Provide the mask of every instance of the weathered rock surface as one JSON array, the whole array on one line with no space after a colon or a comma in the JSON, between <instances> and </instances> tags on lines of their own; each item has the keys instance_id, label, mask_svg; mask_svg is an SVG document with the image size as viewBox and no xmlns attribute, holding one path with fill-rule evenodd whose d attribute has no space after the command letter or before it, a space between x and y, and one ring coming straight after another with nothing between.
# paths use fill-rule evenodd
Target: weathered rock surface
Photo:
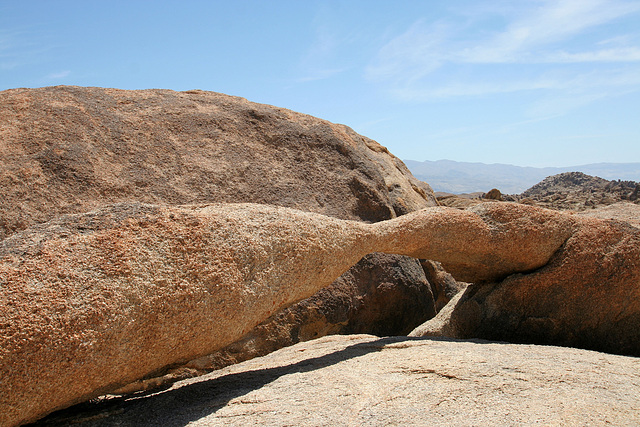
<instances>
[{"instance_id":1,"label":"weathered rock surface","mask_svg":"<svg viewBox=\"0 0 640 427\"><path fill-rule=\"evenodd\" d=\"M158 393L93 402L54 414L40 425L133 426L163 426L332 425L386 426L391 425L503 426L524 425L605 425L632 426L640 424L640 359L561 347L509 344L477 340L468 341L398 337L384 338L361 336L333 336L303 343L197 378L178 383L169 389Z\"/></svg>"},{"instance_id":2,"label":"weathered rock surface","mask_svg":"<svg viewBox=\"0 0 640 427\"><path fill-rule=\"evenodd\" d=\"M464 209L483 203L494 201L499 201L489 198L485 198L486 193L481 192L462 194L456 194L437 192L435 193L438 203L442 206L446 206L460 209Z\"/></svg>"},{"instance_id":3,"label":"weathered rock surface","mask_svg":"<svg viewBox=\"0 0 640 427\"><path fill-rule=\"evenodd\" d=\"M311 213L263 205L223 205L172 207L135 204L117 205L90 213L65 216L18 233L0 243L0 424L13 424L33 420L49 412L97 396L169 367L207 354L233 342L280 309L308 297L329 284L368 253L381 252L438 260L455 277L472 282L490 282L519 271L529 271L543 266L573 232L576 219L551 211L524 206L489 203L470 212L446 208L429 208L376 224L340 220Z\"/></svg>"},{"instance_id":4,"label":"weathered rock surface","mask_svg":"<svg viewBox=\"0 0 640 427\"><path fill-rule=\"evenodd\" d=\"M0 239L14 232L65 213L81 213L113 202L144 202L166 204L213 202L254 202L293 207L345 219L378 221L437 204L429 186L416 180L399 160L374 141L357 134L347 127L276 107L253 103L240 98L202 91L175 92L164 90L129 91L97 88L54 87L38 89L17 89L0 93ZM366 283L377 278L361 273L371 268L370 261L357 268L349 277L357 282L347 282L346 278L323 291L322 298L291 307L278 319L286 324L264 324L252 345L265 344L263 349L255 347L247 354L259 354L322 332L345 333L353 329L350 324L366 325L357 332L376 333L380 324L395 325L384 334L399 334L422 323L434 302L428 302L411 317L404 314L407 300L414 297L418 303L431 297L423 274L415 274L416 261L387 255L375 270L387 279L383 283ZM366 300L366 309L354 309L353 300ZM384 292L370 293L371 289L384 288ZM365 293L345 294L346 290Z\"/></svg>"},{"instance_id":5,"label":"weathered rock surface","mask_svg":"<svg viewBox=\"0 0 640 427\"><path fill-rule=\"evenodd\" d=\"M578 215L582 216L614 220L626 222L636 227L640 228L640 205L627 202L620 202L612 205L600 206L593 209L585 210L578 213Z\"/></svg>"},{"instance_id":6,"label":"weathered rock surface","mask_svg":"<svg viewBox=\"0 0 640 427\"><path fill-rule=\"evenodd\" d=\"M526 274L516 274L497 282L470 285L464 293L455 298L434 318L412 332L411 336L428 336L439 335L463 338L473 337L514 342L541 343L586 348L615 353L640 356L640 229L620 221L573 216L581 219L572 235L544 267Z\"/></svg>"},{"instance_id":7,"label":"weathered rock surface","mask_svg":"<svg viewBox=\"0 0 640 427\"><path fill-rule=\"evenodd\" d=\"M222 349L206 356L193 360L161 378L141 380L117 392L123 393L149 389L178 379L199 375L256 357L262 356L286 346L332 334L358 334L366 331L379 336L393 335L397 331L405 335L412 330L408 325L418 325L436 315L434 300L430 291L431 281L427 282L420 264L414 258L378 253L373 253L365 257L355 266L347 271L329 287L304 300L273 315L241 339ZM449 280L457 283L445 273L441 272Z\"/></svg>"},{"instance_id":8,"label":"weathered rock surface","mask_svg":"<svg viewBox=\"0 0 640 427\"><path fill-rule=\"evenodd\" d=\"M348 127L284 109L251 102L241 98L203 91L142 90L138 91L61 86L36 89L13 89L0 92L0 239L34 224L50 220L61 214L86 212L110 203L131 202L178 204L221 202L249 202L291 207L344 219L378 221L437 204L430 187L414 178L403 163L375 141L359 135Z\"/></svg>"},{"instance_id":9,"label":"weathered rock surface","mask_svg":"<svg viewBox=\"0 0 640 427\"><path fill-rule=\"evenodd\" d=\"M483 195L484 200L485 199L502 201L502 194L498 189L494 188Z\"/></svg>"}]
</instances>

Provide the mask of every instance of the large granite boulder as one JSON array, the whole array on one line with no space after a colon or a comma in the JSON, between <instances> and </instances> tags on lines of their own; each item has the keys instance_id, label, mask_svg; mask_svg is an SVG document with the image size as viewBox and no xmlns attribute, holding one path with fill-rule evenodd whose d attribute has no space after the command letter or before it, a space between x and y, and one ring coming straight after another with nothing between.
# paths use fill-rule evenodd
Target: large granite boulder
<instances>
[{"instance_id":1,"label":"large granite boulder","mask_svg":"<svg viewBox=\"0 0 640 427\"><path fill-rule=\"evenodd\" d=\"M62 86L36 89L13 89L0 92L0 239L33 224L47 221L61 214L85 212L109 203L128 202L175 204L219 202L249 202L290 207L344 219L378 221L437 204L430 187L414 178L403 163L375 141L362 136L347 127L281 108L250 102L242 98L202 91L141 90L137 91Z\"/></svg>"},{"instance_id":2,"label":"large granite boulder","mask_svg":"<svg viewBox=\"0 0 640 427\"><path fill-rule=\"evenodd\" d=\"M411 336L445 336L463 338L475 337L496 340L569 346L629 355L640 356L640 229L625 221L595 218L585 215L563 215L575 219L575 230L545 266L530 272L508 276L502 280L471 284L465 292L457 296L434 318L414 330ZM619 210L605 209L597 215L605 217L609 215L621 218L635 210Z\"/></svg>"},{"instance_id":3,"label":"large granite boulder","mask_svg":"<svg viewBox=\"0 0 640 427\"><path fill-rule=\"evenodd\" d=\"M51 87L38 89L17 89L0 92L0 240L33 224L41 223L63 214L84 212L115 202L141 202L167 204L215 202L252 202L291 207L344 219L376 222L437 204L429 186L413 178L403 163L379 144L343 126L281 108L249 102L245 99L203 91L176 92L165 90L130 91L111 89L71 87ZM235 355L241 359L326 333L369 333L402 334L433 316L433 298L417 260L386 255L371 257L312 300L295 305L253 333L252 347Z\"/></svg>"},{"instance_id":4,"label":"large granite boulder","mask_svg":"<svg viewBox=\"0 0 640 427\"><path fill-rule=\"evenodd\" d=\"M92 398L181 363L211 353L245 336L251 329L281 309L310 296L330 284L368 253L381 252L437 260L453 275L470 282L490 282L516 272L529 271L544 266L572 232L572 218L541 209L492 203L473 212L444 208L429 208L375 224L342 220L287 208L250 204L224 204L178 207L135 204L121 204L88 213L64 216L15 234L0 243L0 425L10 425L33 420L54 410Z\"/></svg>"}]
</instances>

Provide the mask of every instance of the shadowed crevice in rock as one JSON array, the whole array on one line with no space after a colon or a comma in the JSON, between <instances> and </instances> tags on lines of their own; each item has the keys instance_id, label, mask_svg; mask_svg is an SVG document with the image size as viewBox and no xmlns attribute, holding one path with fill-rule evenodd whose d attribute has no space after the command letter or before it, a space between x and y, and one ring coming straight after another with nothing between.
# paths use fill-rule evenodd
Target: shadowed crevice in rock
<instances>
[{"instance_id":1,"label":"shadowed crevice in rock","mask_svg":"<svg viewBox=\"0 0 640 427\"><path fill-rule=\"evenodd\" d=\"M468 285L468 283L458 281L454 279L452 275L444 270L440 262L429 260L420 260L421 266L430 285L434 299L434 308L436 313L440 312L445 305L454 297L459 293L465 290Z\"/></svg>"}]
</instances>

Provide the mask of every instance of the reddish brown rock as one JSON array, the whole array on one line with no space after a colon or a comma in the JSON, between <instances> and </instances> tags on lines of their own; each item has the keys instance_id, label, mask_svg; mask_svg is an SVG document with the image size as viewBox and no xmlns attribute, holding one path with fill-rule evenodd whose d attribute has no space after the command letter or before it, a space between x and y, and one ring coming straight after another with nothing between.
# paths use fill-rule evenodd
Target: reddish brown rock
<instances>
[{"instance_id":1,"label":"reddish brown rock","mask_svg":"<svg viewBox=\"0 0 640 427\"><path fill-rule=\"evenodd\" d=\"M118 205L89 213L66 216L18 233L0 243L0 424L12 425L33 420L53 410L94 397L170 367L207 354L237 340L280 309L308 297L329 284L369 252L383 252L442 261L446 269L468 281L483 282L543 266L571 232L572 218L549 211L521 206L492 203L470 212L446 208L429 208L388 221L372 224L340 220L306 212L261 205L221 205L182 207L166 207L136 204Z\"/></svg>"},{"instance_id":2,"label":"reddish brown rock","mask_svg":"<svg viewBox=\"0 0 640 427\"><path fill-rule=\"evenodd\" d=\"M403 163L375 141L359 135L347 127L281 108L250 102L244 99L206 91L125 90L60 86L36 89L11 89L0 93L0 239L33 224L47 221L61 214L85 212L109 203L134 202L173 204L220 202L251 202L291 207L344 219L378 221L437 204L429 186L415 179Z\"/></svg>"},{"instance_id":3,"label":"reddish brown rock","mask_svg":"<svg viewBox=\"0 0 640 427\"><path fill-rule=\"evenodd\" d=\"M639 200L640 200L640 183L636 183L634 190L627 195L627 199L631 201L636 202Z\"/></svg>"},{"instance_id":4,"label":"reddish brown rock","mask_svg":"<svg viewBox=\"0 0 640 427\"><path fill-rule=\"evenodd\" d=\"M454 299L437 316L412 332L414 336L440 335L463 338L476 337L497 340L570 346L631 355L640 356L640 229L619 221L580 217L575 230L546 266L527 274L515 274L497 282L471 285L459 298Z\"/></svg>"},{"instance_id":5,"label":"reddish brown rock","mask_svg":"<svg viewBox=\"0 0 640 427\"><path fill-rule=\"evenodd\" d=\"M502 200L502 196L501 192L498 189L494 188L490 190L490 191L483 195L483 199L503 201Z\"/></svg>"},{"instance_id":6,"label":"reddish brown rock","mask_svg":"<svg viewBox=\"0 0 640 427\"><path fill-rule=\"evenodd\" d=\"M218 205L210 207L178 208L134 204L119 205L90 213L67 216L16 234L0 243L0 425L11 425L32 420L52 410L88 399L156 372L165 367L207 354L238 339L274 312L311 295L334 280L370 250L371 239L364 239L370 232L363 223L342 221L314 214L260 205Z\"/></svg>"},{"instance_id":7,"label":"reddish brown rock","mask_svg":"<svg viewBox=\"0 0 640 427\"><path fill-rule=\"evenodd\" d=\"M220 368L271 352L283 347L331 334L357 334L365 330L379 336L407 335L410 331L409 325L417 325L433 317L436 313L430 287L417 260L407 257L378 253L374 253L367 256L355 266L345 273L329 287L321 290L313 296L279 312L258 326L245 337L221 350L186 364L186 368L193 369L193 375ZM142 381L138 384L137 389L147 389L158 383ZM168 377L168 381L173 382L174 378Z\"/></svg>"},{"instance_id":8,"label":"reddish brown rock","mask_svg":"<svg viewBox=\"0 0 640 427\"><path fill-rule=\"evenodd\" d=\"M396 238L380 241L379 252L398 253L414 257L439 261L444 269L456 279L467 282L491 282L506 277L514 271L530 271L545 265L550 257L574 232L576 220L573 216L545 209L507 203L489 202L464 210L449 208L428 208L395 219L377 224L385 236L392 235Z\"/></svg>"},{"instance_id":9,"label":"reddish brown rock","mask_svg":"<svg viewBox=\"0 0 640 427\"><path fill-rule=\"evenodd\" d=\"M626 222L640 229L640 205L627 202L620 202L606 206L600 206L596 208L579 212L578 215L583 216L620 221Z\"/></svg>"},{"instance_id":10,"label":"reddish brown rock","mask_svg":"<svg viewBox=\"0 0 640 427\"><path fill-rule=\"evenodd\" d=\"M429 186L416 180L401 161L376 142L357 134L347 127L277 107L253 103L241 98L203 91L178 92L163 90L128 91L112 89L68 87L0 91L0 239L32 224L48 220L64 213L80 213L114 202L144 202L166 204L214 202L253 202L292 207L345 219L380 221L437 203ZM298 339L297 329L339 332L345 330L344 312L353 317L347 323L371 322L371 329L361 328L360 332L375 333L381 323L397 326L385 330L389 334L398 334L421 323L432 302L415 311L415 318L407 318L402 302L408 298L420 301L431 297L423 275L415 275L415 263L395 257L395 261L384 262L376 268L385 278L386 295L395 294L398 298L372 298L364 294L344 295L345 291L363 292L382 283L342 282L322 292L325 303L318 300L290 308L286 323L292 330L286 331L279 325L261 329L264 344L291 342L278 337L283 335ZM372 266L368 263L349 276L353 280L376 280L360 272ZM320 305L325 323L305 311ZM368 301L366 310L354 310L351 302L359 299ZM396 265L408 270L398 276ZM426 293L417 297L415 289L420 289ZM260 352L275 348L268 344ZM331 318L340 318L339 324L331 322Z\"/></svg>"},{"instance_id":11,"label":"reddish brown rock","mask_svg":"<svg viewBox=\"0 0 640 427\"><path fill-rule=\"evenodd\" d=\"M456 194L437 192L435 193L439 205L462 209L466 209L482 203L497 201L489 198L485 198L486 193L479 192L463 194Z\"/></svg>"}]
</instances>

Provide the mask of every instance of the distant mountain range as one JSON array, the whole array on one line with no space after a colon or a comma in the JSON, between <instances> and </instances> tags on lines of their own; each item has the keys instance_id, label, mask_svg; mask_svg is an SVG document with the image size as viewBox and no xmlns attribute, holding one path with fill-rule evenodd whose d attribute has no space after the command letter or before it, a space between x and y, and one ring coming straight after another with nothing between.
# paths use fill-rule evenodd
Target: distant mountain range
<instances>
[{"instance_id":1,"label":"distant mountain range","mask_svg":"<svg viewBox=\"0 0 640 427\"><path fill-rule=\"evenodd\" d=\"M403 160L415 177L429 184L436 191L452 193L456 194L478 192L486 192L493 188L499 189L504 194L519 194L549 176L567 172L580 172L609 180L621 180L640 181L640 163L601 163L563 167L548 167L542 168L517 166L505 164L494 164L459 162L449 160L425 161Z\"/></svg>"}]
</instances>

